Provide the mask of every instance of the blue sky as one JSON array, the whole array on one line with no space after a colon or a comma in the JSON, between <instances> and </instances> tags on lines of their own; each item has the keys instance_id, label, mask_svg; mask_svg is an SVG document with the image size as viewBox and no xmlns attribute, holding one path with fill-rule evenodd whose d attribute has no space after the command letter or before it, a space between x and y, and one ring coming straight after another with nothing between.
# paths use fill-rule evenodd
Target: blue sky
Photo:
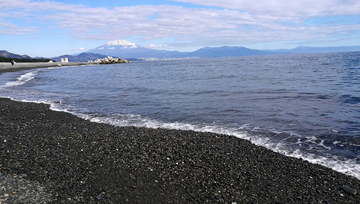
<instances>
[{"instance_id":1,"label":"blue sky","mask_svg":"<svg viewBox=\"0 0 360 204\"><path fill-rule=\"evenodd\" d=\"M104 44L108 41L123 39L141 46L156 49L186 51L193 51L206 46L214 47L221 46L243 46L255 49L269 49L292 48L299 46L312 46L316 47L335 46L360 46L360 0L354 0L227 0L155 0L151 1L135 0L130 1L96 0L0 0L0 50L5 50L18 54L27 54L33 57L52 57L67 54L81 53Z\"/></svg>"}]
</instances>

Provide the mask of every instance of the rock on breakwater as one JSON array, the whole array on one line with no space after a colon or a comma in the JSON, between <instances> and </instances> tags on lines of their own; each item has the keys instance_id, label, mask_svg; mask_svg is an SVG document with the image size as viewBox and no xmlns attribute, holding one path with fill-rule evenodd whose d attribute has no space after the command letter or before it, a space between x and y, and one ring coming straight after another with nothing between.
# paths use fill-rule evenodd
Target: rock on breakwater
<instances>
[{"instance_id":1,"label":"rock on breakwater","mask_svg":"<svg viewBox=\"0 0 360 204\"><path fill-rule=\"evenodd\" d=\"M96 64L108 64L123 63L132 63L132 62L125 59L119 58L114 58L109 56L107 57L102 59L98 59L93 62Z\"/></svg>"},{"instance_id":2,"label":"rock on breakwater","mask_svg":"<svg viewBox=\"0 0 360 204\"><path fill-rule=\"evenodd\" d=\"M51 111L49 105L11 101L7 99L0 99L0 168L1 173L8 175L26 175L27 180L41 184L46 192L55 203L177 203L328 203L360 203L360 194L351 194L343 190L343 186L348 186L352 189L359 189L360 181L353 177L342 174L321 166L285 156L252 144L248 141L223 135L190 131L128 127L117 127L105 124L92 123L67 113Z\"/></svg>"}]
</instances>

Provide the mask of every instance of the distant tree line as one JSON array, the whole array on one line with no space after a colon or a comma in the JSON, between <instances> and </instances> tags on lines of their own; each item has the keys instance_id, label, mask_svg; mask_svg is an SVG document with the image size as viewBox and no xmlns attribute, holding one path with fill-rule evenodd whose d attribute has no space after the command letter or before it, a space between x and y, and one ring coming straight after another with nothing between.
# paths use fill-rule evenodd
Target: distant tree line
<instances>
[{"instance_id":1,"label":"distant tree line","mask_svg":"<svg viewBox=\"0 0 360 204\"><path fill-rule=\"evenodd\" d=\"M10 64L11 60L14 60L16 62L48 62L52 59L39 58L41 59L26 59L16 58L12 58L0 57L0 62L9 62ZM52 60L55 62L57 61Z\"/></svg>"}]
</instances>

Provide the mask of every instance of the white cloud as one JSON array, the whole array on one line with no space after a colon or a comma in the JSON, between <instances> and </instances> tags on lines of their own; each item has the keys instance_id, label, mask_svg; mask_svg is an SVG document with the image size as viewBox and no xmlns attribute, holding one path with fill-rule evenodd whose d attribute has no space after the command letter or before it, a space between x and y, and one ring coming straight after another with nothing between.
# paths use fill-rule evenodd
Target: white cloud
<instances>
[{"instance_id":1,"label":"white cloud","mask_svg":"<svg viewBox=\"0 0 360 204\"><path fill-rule=\"evenodd\" d=\"M16 25L8 23L2 22L0 20L0 34L15 35L25 35L32 34L38 32L38 30L34 27L20 27Z\"/></svg>"},{"instance_id":2,"label":"white cloud","mask_svg":"<svg viewBox=\"0 0 360 204\"><path fill-rule=\"evenodd\" d=\"M316 1L310 0L295 1L287 0L270 0L266 1L254 0L250 1L239 0L235 1L231 0L176 0L195 4L222 7L227 9L198 9L167 5L155 6L147 5L127 7L117 7L110 9L104 7L90 8L83 5L71 5L59 2L47 1L11 0L11 3L0 0L0 8L3 8L3 12L0 16L0 33L6 30L10 34L28 34L37 30L36 25L29 27L27 23L29 16L41 23L50 25L64 31L76 39L106 40L123 39L135 36L140 37L143 41L155 39L176 38L177 45L185 42L200 46L213 45L232 45L275 41L308 40L323 38L331 38L339 34L344 35L350 32L360 32L360 25L329 25L323 26L305 25L304 22L311 17L317 17L330 15L355 14L360 14L360 1L341 0L320 0ZM165 45L151 45L148 47L167 48L172 47L176 44L169 42ZM23 23L10 23L13 12L18 13L16 22L22 19Z\"/></svg>"},{"instance_id":3,"label":"white cloud","mask_svg":"<svg viewBox=\"0 0 360 204\"><path fill-rule=\"evenodd\" d=\"M150 46L146 46L147 48L151 48L155 49L160 48L169 48L171 47L167 44L159 44L157 45L153 44L148 45Z\"/></svg>"},{"instance_id":4,"label":"white cloud","mask_svg":"<svg viewBox=\"0 0 360 204\"><path fill-rule=\"evenodd\" d=\"M256 14L269 14L279 16L296 16L300 17L317 16L342 15L360 15L360 1L356 0L289 0L245 0L177 0L173 0L173 1L190 3L198 5L212 6L231 9L236 10L240 10Z\"/></svg>"}]
</instances>

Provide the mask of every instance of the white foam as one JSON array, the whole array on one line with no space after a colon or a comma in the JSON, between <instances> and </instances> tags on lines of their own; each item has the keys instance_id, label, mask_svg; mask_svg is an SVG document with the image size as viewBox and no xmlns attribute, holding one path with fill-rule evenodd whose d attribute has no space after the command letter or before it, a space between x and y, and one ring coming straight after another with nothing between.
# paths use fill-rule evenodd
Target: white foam
<instances>
[{"instance_id":1,"label":"white foam","mask_svg":"<svg viewBox=\"0 0 360 204\"><path fill-rule=\"evenodd\" d=\"M311 143L316 145L317 147L322 148L329 150L330 150L332 149L324 144L324 140L321 140L315 137L316 136L312 136L310 137L305 137L309 140L304 141L310 143ZM311 146L310 148L312 148Z\"/></svg>"},{"instance_id":2,"label":"white foam","mask_svg":"<svg viewBox=\"0 0 360 204\"><path fill-rule=\"evenodd\" d=\"M335 145L341 143L340 141L334 141L333 144Z\"/></svg>"},{"instance_id":3,"label":"white foam","mask_svg":"<svg viewBox=\"0 0 360 204\"><path fill-rule=\"evenodd\" d=\"M360 179L360 164L356 163L356 159L352 159L344 160L343 159L336 156L332 156L332 158L329 158L321 156L317 156L313 154L305 153L298 150L297 150L293 152L279 152L287 156L298 158L300 158L307 161L311 163L322 165L334 170L357 178Z\"/></svg>"},{"instance_id":4,"label":"white foam","mask_svg":"<svg viewBox=\"0 0 360 204\"><path fill-rule=\"evenodd\" d=\"M79 115L83 118L93 122L110 124L116 126L131 126L151 128L158 128L182 130L190 130L200 132L208 132L232 136L251 141L254 145L262 146L287 156L296 158L300 158L309 162L322 165L339 172L356 177L356 178L360 179L360 164L356 163L356 159L350 160L352 159L345 160L339 157L334 156L330 157L318 156L314 154L303 152L298 149L292 150L288 147L286 143L279 142L277 143L272 142L269 138L261 136L256 136L248 134L248 132L244 131L245 127L233 128L228 128L213 126L205 126L177 122L171 123L166 123L146 118L139 115L123 114L125 115L114 115L110 117L105 116L101 117L92 117L88 115ZM323 140L319 140L314 136L307 138L307 142L313 143L325 149L330 149L330 147L325 146ZM301 142L299 138L298 142L300 147Z\"/></svg>"},{"instance_id":5,"label":"white foam","mask_svg":"<svg viewBox=\"0 0 360 204\"><path fill-rule=\"evenodd\" d=\"M249 124L238 128L231 128L197 124L199 125L178 122L168 123L143 117L139 115L127 114L118 114L99 116L73 112L71 107L66 108L60 101L40 100L38 101L26 101L30 102L50 104L50 108L55 111L59 111L71 113L77 116L92 122L109 124L116 126L130 126L152 128L156 129L159 128L181 130L190 130L200 132L207 132L233 136L250 141L256 145L265 147L271 150L290 157L300 158L309 162L327 167L334 170L360 179L360 164L356 163L359 158L351 159L346 159L335 156L328 157L320 156L310 153L301 151L298 149L293 150L289 148L287 143L282 141L278 142L273 142L268 138L261 135L257 136L250 134L244 130L249 129ZM323 144L323 140L320 140L314 136L305 138L307 140L302 142L300 139L296 142L300 147L303 142L307 142L315 144L326 149L330 148ZM333 143L339 143L338 141Z\"/></svg>"},{"instance_id":6,"label":"white foam","mask_svg":"<svg viewBox=\"0 0 360 204\"><path fill-rule=\"evenodd\" d=\"M17 81L7 82L5 85L1 86L0 87L1 88L17 86L25 84L25 83L34 79L38 72L39 71L33 71L35 72L31 72L24 74L17 78Z\"/></svg>"}]
</instances>

